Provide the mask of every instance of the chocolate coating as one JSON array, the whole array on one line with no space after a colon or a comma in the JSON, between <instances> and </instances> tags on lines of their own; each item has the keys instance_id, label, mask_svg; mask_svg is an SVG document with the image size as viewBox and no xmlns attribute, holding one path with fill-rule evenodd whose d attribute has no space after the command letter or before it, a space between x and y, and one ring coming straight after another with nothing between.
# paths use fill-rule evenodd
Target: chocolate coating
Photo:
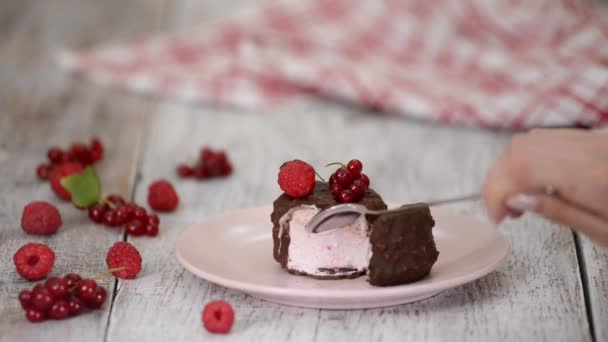
<instances>
[{"instance_id":1,"label":"chocolate coating","mask_svg":"<svg viewBox=\"0 0 608 342\"><path fill-rule=\"evenodd\" d=\"M370 284L377 286L386 286L410 283L419 280L427 275L436 261L439 253L436 248L432 232L434 221L427 205L414 207L401 213L381 215L375 222L370 238L372 246L372 256L368 271Z\"/></svg>"}]
</instances>

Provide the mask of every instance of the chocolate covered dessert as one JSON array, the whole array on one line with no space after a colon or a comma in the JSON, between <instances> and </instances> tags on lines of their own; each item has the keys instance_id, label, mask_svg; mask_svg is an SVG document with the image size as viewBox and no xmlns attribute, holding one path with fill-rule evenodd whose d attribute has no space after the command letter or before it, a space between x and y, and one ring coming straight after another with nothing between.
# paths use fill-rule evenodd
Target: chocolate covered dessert
<instances>
[{"instance_id":1,"label":"chocolate covered dessert","mask_svg":"<svg viewBox=\"0 0 608 342\"><path fill-rule=\"evenodd\" d=\"M273 241L273 256L278 263L291 274L308 276L318 279L334 279L355 278L367 274L369 283L376 286L388 286L410 283L425 277L430 271L438 256L432 233L434 222L427 205L417 205L403 212L376 216L362 216L353 223L342 227L317 233L308 232L304 225L318 212L339 203L355 202L373 210L386 210L387 206L378 193L369 188L369 179L361 173L362 165L357 161L360 167L349 170L350 163L333 174L328 183L316 181L314 169L309 165L300 161L285 163L279 174L279 183L285 192L275 200L271 216ZM350 176L349 182L344 181L344 169Z\"/></svg>"}]
</instances>

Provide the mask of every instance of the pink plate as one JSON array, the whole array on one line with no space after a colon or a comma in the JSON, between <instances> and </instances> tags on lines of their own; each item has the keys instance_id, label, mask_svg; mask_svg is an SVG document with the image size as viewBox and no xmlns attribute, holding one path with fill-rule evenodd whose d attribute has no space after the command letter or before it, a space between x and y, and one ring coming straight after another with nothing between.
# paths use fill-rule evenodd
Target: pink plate
<instances>
[{"instance_id":1,"label":"pink plate","mask_svg":"<svg viewBox=\"0 0 608 342\"><path fill-rule=\"evenodd\" d=\"M440 255L429 276L415 283L390 287L375 287L368 284L365 276L351 280L319 280L287 274L273 259L270 215L272 207L246 209L209 218L203 222L190 227L180 234L176 243L176 252L178 260L186 269L208 281L230 288L242 291L260 299L282 304L303 307L333 309L356 309L381 307L412 302L430 297L444 290L464 284L480 278L495 270L508 254L509 244L504 235L491 225L461 214L433 208L432 214L436 222L434 234Z\"/></svg>"}]
</instances>

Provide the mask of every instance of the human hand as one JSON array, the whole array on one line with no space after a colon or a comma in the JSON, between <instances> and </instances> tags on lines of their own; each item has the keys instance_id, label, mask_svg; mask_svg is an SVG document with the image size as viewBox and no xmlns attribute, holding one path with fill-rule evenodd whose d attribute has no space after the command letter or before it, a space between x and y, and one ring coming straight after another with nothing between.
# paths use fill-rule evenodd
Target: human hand
<instances>
[{"instance_id":1,"label":"human hand","mask_svg":"<svg viewBox=\"0 0 608 342\"><path fill-rule=\"evenodd\" d=\"M483 189L482 196L490 217L497 223L509 216L515 217L526 211L532 211L546 218L568 226L585 234L603 244L608 245L608 134L570 129L542 129L515 136L509 145L488 173ZM547 186L555 190L555 194L551 195L543 192Z\"/></svg>"}]
</instances>

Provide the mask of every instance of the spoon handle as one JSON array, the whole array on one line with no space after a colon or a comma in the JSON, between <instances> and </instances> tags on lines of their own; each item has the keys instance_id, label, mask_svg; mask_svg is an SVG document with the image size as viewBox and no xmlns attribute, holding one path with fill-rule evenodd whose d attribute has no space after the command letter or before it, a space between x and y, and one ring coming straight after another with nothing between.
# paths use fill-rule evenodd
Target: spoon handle
<instances>
[{"instance_id":1,"label":"spoon handle","mask_svg":"<svg viewBox=\"0 0 608 342\"><path fill-rule=\"evenodd\" d=\"M442 205L461 202L468 201L477 200L481 198L481 194L477 193L469 195L443 199L421 203L408 204L397 208L385 210L367 210L364 214L371 215L380 215L390 213L395 213L403 211L417 207L434 206Z\"/></svg>"}]
</instances>

